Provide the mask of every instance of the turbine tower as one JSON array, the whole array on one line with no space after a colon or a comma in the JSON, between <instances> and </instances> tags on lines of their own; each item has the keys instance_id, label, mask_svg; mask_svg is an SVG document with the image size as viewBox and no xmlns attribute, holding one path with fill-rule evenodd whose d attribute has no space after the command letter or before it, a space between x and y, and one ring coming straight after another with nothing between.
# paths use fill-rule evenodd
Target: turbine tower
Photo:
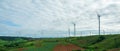
<instances>
[{"instance_id":1,"label":"turbine tower","mask_svg":"<svg viewBox=\"0 0 120 51\"><path fill-rule=\"evenodd\" d=\"M103 32L104 36L106 34L104 29Z\"/></svg>"},{"instance_id":2,"label":"turbine tower","mask_svg":"<svg viewBox=\"0 0 120 51\"><path fill-rule=\"evenodd\" d=\"M70 38L70 26L68 29L68 35Z\"/></svg>"},{"instance_id":3,"label":"turbine tower","mask_svg":"<svg viewBox=\"0 0 120 51\"><path fill-rule=\"evenodd\" d=\"M99 37L101 33L101 27L100 23L101 19L99 18L101 17L97 12L98 22L98 29L99 27L98 33L99 31Z\"/></svg>"},{"instance_id":4,"label":"turbine tower","mask_svg":"<svg viewBox=\"0 0 120 51\"><path fill-rule=\"evenodd\" d=\"M73 23L74 27L74 38L76 34L76 25L77 24Z\"/></svg>"}]
</instances>

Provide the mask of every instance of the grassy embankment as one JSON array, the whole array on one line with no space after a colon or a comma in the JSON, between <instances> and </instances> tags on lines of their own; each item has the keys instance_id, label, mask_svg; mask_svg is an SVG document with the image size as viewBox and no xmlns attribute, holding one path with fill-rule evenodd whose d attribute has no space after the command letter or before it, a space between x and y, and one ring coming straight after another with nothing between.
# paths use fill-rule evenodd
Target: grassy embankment
<instances>
[{"instance_id":1,"label":"grassy embankment","mask_svg":"<svg viewBox=\"0 0 120 51\"><path fill-rule=\"evenodd\" d=\"M104 51L110 49L120 48L120 35L103 35L99 36L95 35L97 36L91 36L81 37L77 37L63 38L55 38L41 39L35 39L29 40L27 39L17 38L13 40L5 40L1 39L0 42L0 51L17 51L15 50L19 51L17 50L22 51L20 50L25 51L53 51L53 48L58 44L64 44L62 45L70 44L74 44L78 46L87 49L84 51L91 51L89 50L96 51Z\"/></svg>"}]
</instances>

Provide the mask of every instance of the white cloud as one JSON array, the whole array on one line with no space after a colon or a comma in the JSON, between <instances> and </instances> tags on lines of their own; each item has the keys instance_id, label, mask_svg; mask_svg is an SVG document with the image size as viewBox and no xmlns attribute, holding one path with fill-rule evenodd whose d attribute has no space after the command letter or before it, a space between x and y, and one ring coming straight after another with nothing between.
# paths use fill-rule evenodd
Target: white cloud
<instances>
[{"instance_id":1,"label":"white cloud","mask_svg":"<svg viewBox=\"0 0 120 51\"><path fill-rule=\"evenodd\" d=\"M29 32L34 31L34 33L33 34L37 32L37 31L44 30L62 31L67 31L68 26L73 27L72 22L76 22L77 26L77 30L79 31L86 30L96 30L98 29L96 11L97 11L101 14L102 18L101 19L102 29L118 30L120 30L120 29L116 27L119 27L120 25L120 21L118 21L120 17L119 18L120 9L119 4L120 6L120 1L118 0L1 0L0 5L0 20L4 20L8 20L18 25L20 25L20 27L10 26L5 24L0 23L0 29L4 29L5 32L12 30L14 32L18 31L22 31L24 34L27 30ZM2 22L4 21L0 21ZM4 25L4 28L3 26ZM110 25L112 26L109 26ZM7 30L8 29L10 30Z\"/></svg>"}]
</instances>

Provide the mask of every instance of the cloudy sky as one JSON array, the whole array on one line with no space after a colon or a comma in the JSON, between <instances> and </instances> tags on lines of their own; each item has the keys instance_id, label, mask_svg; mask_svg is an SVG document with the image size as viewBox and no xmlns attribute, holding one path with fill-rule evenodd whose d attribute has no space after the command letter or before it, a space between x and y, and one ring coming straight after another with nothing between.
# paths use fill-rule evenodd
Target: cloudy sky
<instances>
[{"instance_id":1,"label":"cloudy sky","mask_svg":"<svg viewBox=\"0 0 120 51\"><path fill-rule=\"evenodd\" d=\"M120 0L0 0L0 36L21 36L42 37L48 36L49 37L54 35L57 36L65 36L68 29L70 27L72 33L73 29L73 23L76 23L77 31L99 30L98 29L98 19L96 13L96 12L100 14L101 16L101 30L109 31L118 32L120 31Z\"/></svg>"}]
</instances>

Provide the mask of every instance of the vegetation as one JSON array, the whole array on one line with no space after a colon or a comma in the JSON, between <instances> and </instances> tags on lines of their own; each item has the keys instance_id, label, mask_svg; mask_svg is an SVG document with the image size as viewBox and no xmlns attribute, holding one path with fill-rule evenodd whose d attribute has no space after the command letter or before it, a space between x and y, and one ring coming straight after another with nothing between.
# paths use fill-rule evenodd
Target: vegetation
<instances>
[{"instance_id":1,"label":"vegetation","mask_svg":"<svg viewBox=\"0 0 120 51\"><path fill-rule=\"evenodd\" d=\"M53 51L53 49L57 44L61 44L65 45L70 44L74 44L80 47L85 48L85 50L83 51L106 51L112 49L116 49L120 48L120 35L103 35L99 36L95 35L97 36L92 36L80 37L76 37L62 38L50 38L42 39L38 39L26 38L28 39L22 38L17 38L17 37L13 39L8 40L10 39L9 38L7 39L1 38L0 41L0 51L20 51L18 50L25 51ZM77 50L75 51L79 51L81 50Z\"/></svg>"},{"instance_id":2,"label":"vegetation","mask_svg":"<svg viewBox=\"0 0 120 51\"><path fill-rule=\"evenodd\" d=\"M105 35L99 36L95 35L97 36L93 36L81 37L77 37L76 39L72 38L69 38L73 41L69 41L72 43L77 45L86 49L85 51L90 51L88 50L97 51L104 51L109 49L120 48L120 35Z\"/></svg>"}]
</instances>

